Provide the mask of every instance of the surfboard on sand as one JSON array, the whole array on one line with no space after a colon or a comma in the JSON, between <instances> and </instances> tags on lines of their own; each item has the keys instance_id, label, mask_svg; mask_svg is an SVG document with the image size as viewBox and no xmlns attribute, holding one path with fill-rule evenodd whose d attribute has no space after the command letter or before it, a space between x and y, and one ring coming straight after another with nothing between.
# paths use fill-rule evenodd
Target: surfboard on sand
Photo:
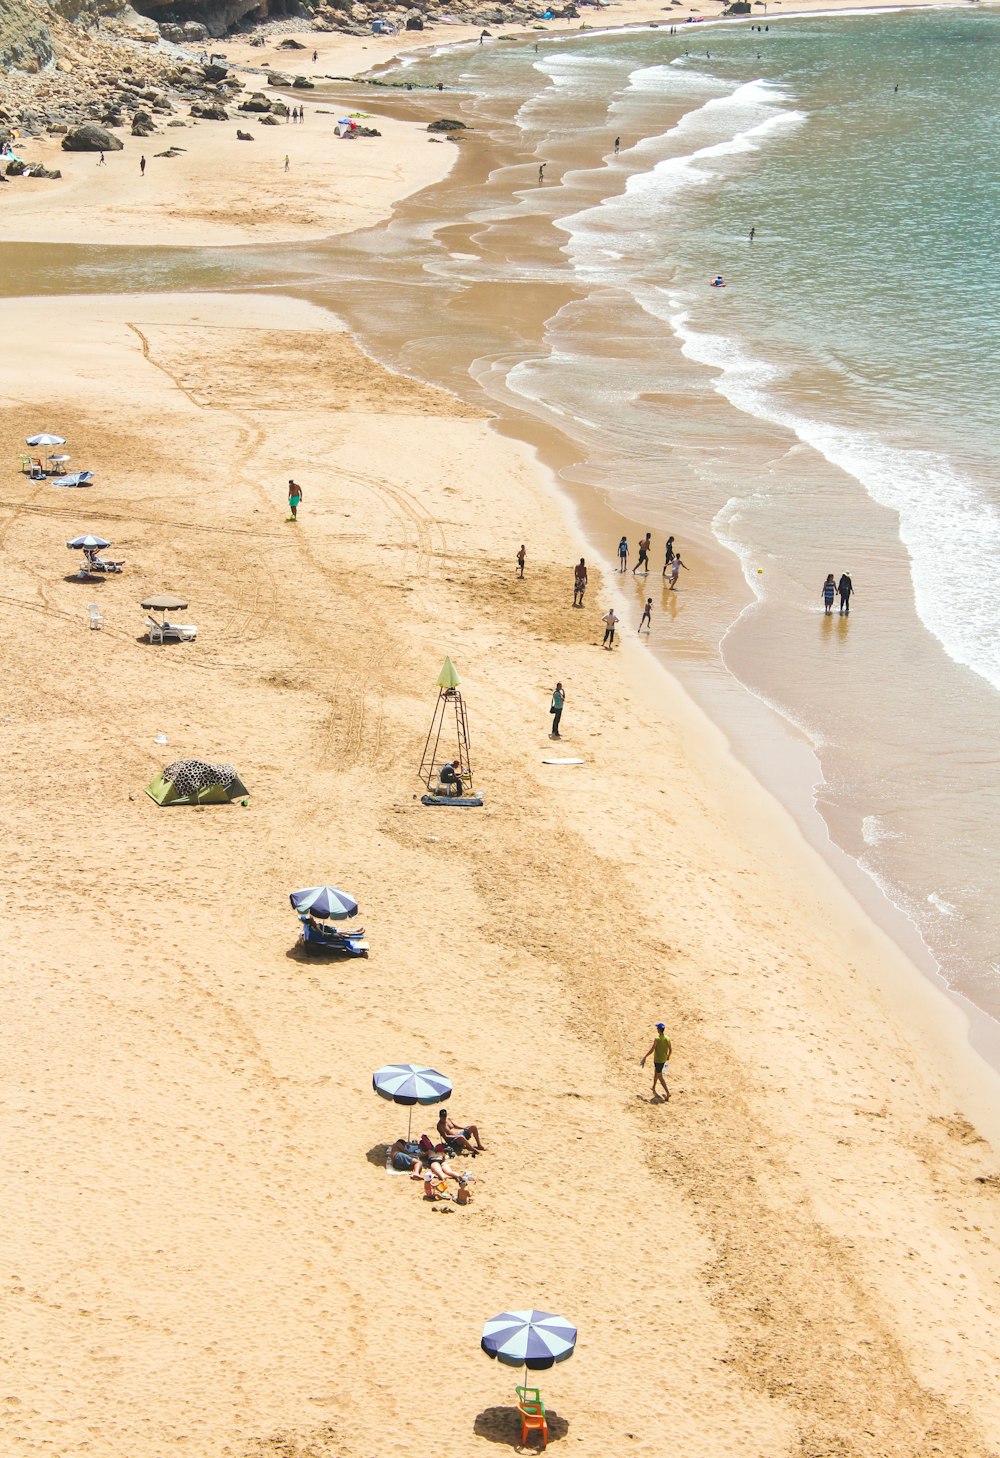
<instances>
[{"instance_id":1,"label":"surfboard on sand","mask_svg":"<svg viewBox=\"0 0 1000 1458\"><path fill-rule=\"evenodd\" d=\"M550 758L543 758L542 763L549 765L568 765L575 766L584 764L584 760L580 758L559 758L554 757Z\"/></svg>"}]
</instances>

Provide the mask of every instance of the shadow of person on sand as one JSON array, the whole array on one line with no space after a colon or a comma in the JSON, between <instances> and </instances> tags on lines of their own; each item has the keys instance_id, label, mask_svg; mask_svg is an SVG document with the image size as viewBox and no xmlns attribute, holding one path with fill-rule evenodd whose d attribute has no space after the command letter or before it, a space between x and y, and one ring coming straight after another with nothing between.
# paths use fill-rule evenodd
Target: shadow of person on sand
<instances>
[{"instance_id":1,"label":"shadow of person on sand","mask_svg":"<svg viewBox=\"0 0 1000 1458\"><path fill-rule=\"evenodd\" d=\"M366 1158L369 1163L378 1167L385 1168L388 1150L388 1145L383 1142L372 1147L366 1154Z\"/></svg>"},{"instance_id":2,"label":"shadow of person on sand","mask_svg":"<svg viewBox=\"0 0 1000 1458\"><path fill-rule=\"evenodd\" d=\"M488 1408L479 1413L475 1419L473 1429L475 1435L492 1442L520 1449L521 1427L517 1405ZM548 1407L546 1414L549 1442L567 1437L570 1423Z\"/></svg>"}]
</instances>

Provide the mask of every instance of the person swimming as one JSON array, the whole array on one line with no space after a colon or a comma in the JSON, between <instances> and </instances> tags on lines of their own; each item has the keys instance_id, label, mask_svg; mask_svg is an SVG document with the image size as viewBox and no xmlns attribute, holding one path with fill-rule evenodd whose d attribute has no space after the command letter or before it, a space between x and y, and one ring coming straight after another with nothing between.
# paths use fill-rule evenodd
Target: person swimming
<instances>
[{"instance_id":1,"label":"person swimming","mask_svg":"<svg viewBox=\"0 0 1000 1458\"><path fill-rule=\"evenodd\" d=\"M718 274L710 285L717 288L726 286L725 281L721 274Z\"/></svg>"}]
</instances>

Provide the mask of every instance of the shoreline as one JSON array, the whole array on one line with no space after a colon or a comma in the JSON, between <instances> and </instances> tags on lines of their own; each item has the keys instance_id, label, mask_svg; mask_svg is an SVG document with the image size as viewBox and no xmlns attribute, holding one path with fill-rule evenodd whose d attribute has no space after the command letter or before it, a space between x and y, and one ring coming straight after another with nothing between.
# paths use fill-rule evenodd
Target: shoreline
<instances>
[{"instance_id":1,"label":"shoreline","mask_svg":"<svg viewBox=\"0 0 1000 1458\"><path fill-rule=\"evenodd\" d=\"M11 463L28 428L63 429L98 481L84 493L28 482L9 467L0 525L9 693L3 725L13 849L4 891L9 954L1 984L10 1096L3 1120L15 1158L11 1300L26 1336L10 1359L7 1445L27 1458L308 1454L317 1458L423 1458L430 1439L412 1392L446 1412L457 1458L516 1441L512 1381L478 1353L482 1319L515 1303L561 1311L581 1328L575 1359L540 1378L555 1430L587 1458L660 1455L664 1420L679 1450L717 1458L851 1452L853 1458L992 1457L1000 1444L994 1356L1000 1349L1000 1076L970 1046L966 1015L911 964L670 668L639 647L629 614L621 650L605 656L594 639L593 608L618 582L600 553L585 614L569 611L569 567L585 539L584 513L544 451L488 409L378 362L329 305L260 281L256 289L0 298L8 352L0 431ZM371 1069L409 1057L439 1065L455 1083L455 1115L481 1121L487 1146L469 1210L424 1204L411 1182L386 1176L383 1151L406 1115L372 1096ZM424 810L415 773L445 652L456 660L470 712L482 811ZM346 966L299 960L286 892L324 877L358 894L372 957ZM233 762L250 787L250 806L158 809L142 789L165 762L187 754ZM140 597L163 588L188 595L198 640L160 650L141 641ZM123 577L81 586L62 542L82 529L106 531L127 563ZM657 1016L674 1036L671 1104L652 1105L639 1059ZM546 706L555 677L568 685L564 748L582 767L549 766ZM284 520L287 476L306 484L299 523ZM531 525L526 581L515 581L512 556ZM384 178L370 205L392 208L398 178ZM59 923L41 891L59 866ZM106 628L90 632L85 604L97 598Z\"/></svg>"}]
</instances>

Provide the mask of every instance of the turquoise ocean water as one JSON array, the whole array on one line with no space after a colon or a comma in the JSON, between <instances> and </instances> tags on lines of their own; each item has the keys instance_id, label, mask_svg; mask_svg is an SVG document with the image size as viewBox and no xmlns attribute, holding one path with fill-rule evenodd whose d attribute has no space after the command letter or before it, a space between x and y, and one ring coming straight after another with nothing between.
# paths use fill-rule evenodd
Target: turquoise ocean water
<instances>
[{"instance_id":1,"label":"turquoise ocean water","mask_svg":"<svg viewBox=\"0 0 1000 1458\"><path fill-rule=\"evenodd\" d=\"M711 545L729 555L739 589L703 591L692 576L674 628L807 734L821 766L814 796L831 834L915 924L951 984L1000 1015L1000 919L995 898L1000 714L1000 635L993 578L1000 560L1000 272L995 263L1000 205L995 93L1000 74L1000 12L972 7L795 20L755 11L751 22L668 26L629 33L545 35L537 42L445 52L405 64L403 75L469 92L462 116L497 139L509 159L466 196L454 180L416 226L402 213L378 246L388 268L396 257L452 291L451 313L478 288L543 291L571 284L547 318L542 341L519 354L517 338L454 330L450 352L499 405L557 422L579 455L569 479L594 489L657 539L676 531L695 559ZM858 590L850 623L824 623L818 593L826 572L848 569ZM420 374L450 340L444 319L439 332L396 350L393 362ZM663 657L679 666L664 632Z\"/></svg>"}]
</instances>

